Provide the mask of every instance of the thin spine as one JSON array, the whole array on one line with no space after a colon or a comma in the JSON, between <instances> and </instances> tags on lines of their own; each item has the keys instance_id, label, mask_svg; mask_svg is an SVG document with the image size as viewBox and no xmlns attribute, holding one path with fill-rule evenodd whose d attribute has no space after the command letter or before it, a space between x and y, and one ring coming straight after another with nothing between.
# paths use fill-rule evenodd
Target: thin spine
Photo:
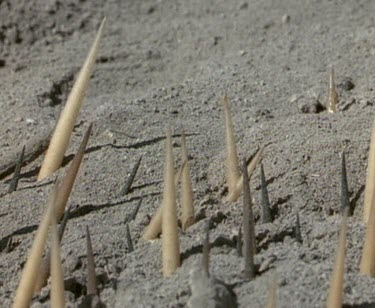
<instances>
[{"instance_id":1,"label":"thin spine","mask_svg":"<svg viewBox=\"0 0 375 308\"><path fill-rule=\"evenodd\" d=\"M264 148L264 146L262 146L250 162L247 167L247 171L250 180L252 174L254 171L257 165L261 160ZM235 188L232 192L233 193L229 193L227 197L227 201L232 202L237 201L240 196L241 193L243 188L243 177L241 176Z\"/></svg>"},{"instance_id":2,"label":"thin spine","mask_svg":"<svg viewBox=\"0 0 375 308\"><path fill-rule=\"evenodd\" d=\"M69 95L65 106L60 116L53 134L37 179L40 180L54 173L60 167L71 137L75 122L82 104L84 96L88 86L89 80L93 70L99 49L99 45L106 19L104 18L97 33L91 48L79 73L72 89Z\"/></svg>"},{"instance_id":3,"label":"thin spine","mask_svg":"<svg viewBox=\"0 0 375 308\"><path fill-rule=\"evenodd\" d=\"M97 295L98 293L96 280L95 265L94 257L93 252L91 239L90 235L89 228L90 227L86 226L86 236L87 256L87 295Z\"/></svg>"},{"instance_id":4,"label":"thin spine","mask_svg":"<svg viewBox=\"0 0 375 308\"><path fill-rule=\"evenodd\" d=\"M245 279L253 279L255 276L254 255L255 253L255 234L254 217L252 211L251 192L250 194L249 178L247 170L246 161L244 158L243 165L243 179L244 183L243 186L243 233L244 241L243 245L244 265L244 273Z\"/></svg>"},{"instance_id":5,"label":"thin spine","mask_svg":"<svg viewBox=\"0 0 375 308\"><path fill-rule=\"evenodd\" d=\"M368 222L370 214L370 210L375 199L375 118L374 120L372 130L368 160L367 173L367 177L366 181L364 199L363 220L365 224Z\"/></svg>"},{"instance_id":6,"label":"thin spine","mask_svg":"<svg viewBox=\"0 0 375 308\"><path fill-rule=\"evenodd\" d=\"M25 264L21 275L20 282L16 291L13 303L13 308L24 308L29 307L33 294L36 280L42 259L42 257L47 238L50 221L51 212L56 200L57 195L56 192L56 187L55 187L49 198L46 210L40 223L35 236L32 246L31 246L29 255Z\"/></svg>"},{"instance_id":7,"label":"thin spine","mask_svg":"<svg viewBox=\"0 0 375 308\"><path fill-rule=\"evenodd\" d=\"M177 222L176 203L176 193L174 176L172 140L171 135L171 129L170 126L167 130L166 147L166 154L164 174L163 206L162 215L162 231L163 235L162 240L162 249L163 271L164 277L169 277L175 272L180 265L180 260L179 239Z\"/></svg>"},{"instance_id":8,"label":"thin spine","mask_svg":"<svg viewBox=\"0 0 375 308\"><path fill-rule=\"evenodd\" d=\"M273 281L268 294L267 303L265 307L268 308L276 308L277 306L277 296L278 286L276 277L274 277Z\"/></svg>"},{"instance_id":9,"label":"thin spine","mask_svg":"<svg viewBox=\"0 0 375 308\"><path fill-rule=\"evenodd\" d=\"M263 165L261 162L260 167L261 189L261 195L262 215L262 221L263 223L267 223L272 222L272 217L268 192L266 178L265 180L265 175Z\"/></svg>"},{"instance_id":10,"label":"thin spine","mask_svg":"<svg viewBox=\"0 0 375 308\"><path fill-rule=\"evenodd\" d=\"M345 269L346 249L347 224L348 216L348 208L344 212L341 224L340 232L339 237L339 242L332 274L327 302L327 308L341 308L343 300L343 290Z\"/></svg>"},{"instance_id":11,"label":"thin spine","mask_svg":"<svg viewBox=\"0 0 375 308\"><path fill-rule=\"evenodd\" d=\"M131 221L135 220L141 205L142 205L143 198L141 197L130 217L129 221Z\"/></svg>"},{"instance_id":12,"label":"thin spine","mask_svg":"<svg viewBox=\"0 0 375 308\"><path fill-rule=\"evenodd\" d=\"M297 210L295 213L296 217L296 223L294 231L294 235L296 240L300 243L302 244L303 242L301 230L299 214Z\"/></svg>"},{"instance_id":13,"label":"thin spine","mask_svg":"<svg viewBox=\"0 0 375 308\"><path fill-rule=\"evenodd\" d=\"M205 231L203 243L202 248L202 267L208 278L210 275L210 228L209 230L210 224L210 220L208 220L205 227Z\"/></svg>"},{"instance_id":14,"label":"thin spine","mask_svg":"<svg viewBox=\"0 0 375 308\"><path fill-rule=\"evenodd\" d=\"M157 238L162 231L162 215L163 201L162 203L157 210L151 220L147 227L146 227L142 237L145 240L152 240ZM185 164L185 160L180 167L180 168L175 177L175 187L177 187L180 180L182 173L182 169L183 171Z\"/></svg>"},{"instance_id":15,"label":"thin spine","mask_svg":"<svg viewBox=\"0 0 375 308\"><path fill-rule=\"evenodd\" d=\"M229 194L231 194L235 189L237 183L240 177L238 158L236 141L234 131L233 124L229 108L229 104L228 97L225 95L223 99L223 103L225 122L225 131L226 149L227 157L226 161L227 173L227 182Z\"/></svg>"},{"instance_id":16,"label":"thin spine","mask_svg":"<svg viewBox=\"0 0 375 308\"><path fill-rule=\"evenodd\" d=\"M23 146L23 147L20 154L16 164L13 176L11 182L10 182L8 191L9 193L13 192L17 190L18 184L20 178L20 174L22 166L24 159L25 150L25 146Z\"/></svg>"},{"instance_id":17,"label":"thin spine","mask_svg":"<svg viewBox=\"0 0 375 308\"><path fill-rule=\"evenodd\" d=\"M34 294L38 294L42 288L46 285L50 274L50 269L51 261L50 263L51 255L51 249L49 249L47 253L45 255L40 266L39 274L36 281L35 286ZM60 224L58 232L59 240L61 242L69 216L70 211L72 206L69 206L65 212L62 220Z\"/></svg>"},{"instance_id":18,"label":"thin spine","mask_svg":"<svg viewBox=\"0 0 375 308\"><path fill-rule=\"evenodd\" d=\"M82 140L78 150L71 163L69 168L66 173L63 180L59 186L57 194L58 194L57 198L56 209L56 220L59 221L65 211L65 207L70 195L72 189L84 155L85 151L91 132L92 128L92 124L90 124Z\"/></svg>"},{"instance_id":19,"label":"thin spine","mask_svg":"<svg viewBox=\"0 0 375 308\"><path fill-rule=\"evenodd\" d=\"M58 233L59 237L59 241L61 241L63 237L64 234L71 210L73 207L73 205L71 203L67 208L64 213L64 215L59 226Z\"/></svg>"},{"instance_id":20,"label":"thin spine","mask_svg":"<svg viewBox=\"0 0 375 308\"><path fill-rule=\"evenodd\" d=\"M332 67L331 69L329 81L329 93L328 104L327 108L329 113L335 113L337 110L338 96L335 85L334 78L334 70Z\"/></svg>"},{"instance_id":21,"label":"thin spine","mask_svg":"<svg viewBox=\"0 0 375 308\"><path fill-rule=\"evenodd\" d=\"M350 211L350 207L349 192L347 176L346 161L345 153L343 150L342 154L341 167L341 211L343 214L346 210Z\"/></svg>"},{"instance_id":22,"label":"thin spine","mask_svg":"<svg viewBox=\"0 0 375 308\"><path fill-rule=\"evenodd\" d=\"M51 269L51 307L61 308L65 307L64 290L64 283L62 266L61 261L60 242L56 222L54 211L51 211L50 219L51 221L51 261L50 265Z\"/></svg>"},{"instance_id":23,"label":"thin spine","mask_svg":"<svg viewBox=\"0 0 375 308\"><path fill-rule=\"evenodd\" d=\"M375 277L375 206L374 202L370 210L370 216L367 223L366 227L366 231L364 243L362 251L362 256L360 264L360 273Z\"/></svg>"},{"instance_id":24,"label":"thin spine","mask_svg":"<svg viewBox=\"0 0 375 308\"><path fill-rule=\"evenodd\" d=\"M236 248L238 256L241 257L243 256L242 251L242 224L239 225L237 240L236 247Z\"/></svg>"},{"instance_id":25,"label":"thin spine","mask_svg":"<svg viewBox=\"0 0 375 308\"><path fill-rule=\"evenodd\" d=\"M130 231L129 224L126 224L126 237L128 249L129 253L134 251L134 247Z\"/></svg>"},{"instance_id":26,"label":"thin spine","mask_svg":"<svg viewBox=\"0 0 375 308\"><path fill-rule=\"evenodd\" d=\"M186 142L185 132L182 130L181 141L181 158L185 163L183 170L182 168L181 181L181 208L182 206L181 221L182 229L185 230L190 226L195 223L195 216L193 200L193 194L190 174L190 170L188 160L188 156Z\"/></svg>"},{"instance_id":27,"label":"thin spine","mask_svg":"<svg viewBox=\"0 0 375 308\"><path fill-rule=\"evenodd\" d=\"M138 170L142 159L142 156L140 156L137 161L132 170L127 180L125 185L120 194L120 195L124 196L128 194L130 191L131 187L133 183Z\"/></svg>"}]
</instances>

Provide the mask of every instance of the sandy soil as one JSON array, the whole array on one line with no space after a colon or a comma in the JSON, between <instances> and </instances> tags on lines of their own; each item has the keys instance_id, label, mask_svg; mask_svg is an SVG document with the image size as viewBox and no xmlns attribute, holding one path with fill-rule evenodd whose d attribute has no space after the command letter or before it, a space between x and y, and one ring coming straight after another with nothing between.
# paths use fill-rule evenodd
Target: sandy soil
<instances>
[{"instance_id":1,"label":"sandy soil","mask_svg":"<svg viewBox=\"0 0 375 308\"><path fill-rule=\"evenodd\" d=\"M353 214L349 219L347 267L344 300L346 307L375 307L375 280L359 274L358 269L364 233L361 220L370 132L374 115L375 53L375 2L371 0L345 0L155 1L86 1L2 0L0 4L0 205L0 307L9 307L54 178L35 182L43 156L42 145L23 167L18 190L7 194L13 164L23 145L29 150L41 145L53 128L77 72L85 57L101 19L106 15L108 20L95 70L63 167L57 174L63 174L86 128L93 122L94 131L70 201L75 206L61 246L69 307L76 307L82 303L86 280L85 226L91 230L101 297L107 307L184 307L191 296L189 273L199 266L206 219L211 218L211 274L233 288L239 307L264 307L268 291L275 273L279 284L278 298L280 307L324 307L338 238L340 199L341 151L345 149ZM165 130L168 123L173 127L176 169L179 163L180 134L183 128L187 132L196 211L200 220L180 236L183 264L174 276L168 279L161 277L161 241L143 242L141 233L161 201ZM260 220L260 179L258 168L251 180L255 214L258 252L255 262L263 268L253 281L243 280L243 260L236 252L238 227L242 220L242 198L234 204L225 203L223 195L225 180L224 123L220 97L225 93L229 95L240 157L252 156L260 145L266 145L263 161L275 221L263 225ZM335 68L339 99L338 113L330 114L321 107L327 100L329 70ZM142 162L131 192L124 197L120 193L129 174L140 155ZM128 252L125 223L141 200L141 206L135 219L129 223L136 250ZM49 307L49 285L34 299L33 307ZM302 244L295 237L296 211L301 221Z\"/></svg>"}]
</instances>

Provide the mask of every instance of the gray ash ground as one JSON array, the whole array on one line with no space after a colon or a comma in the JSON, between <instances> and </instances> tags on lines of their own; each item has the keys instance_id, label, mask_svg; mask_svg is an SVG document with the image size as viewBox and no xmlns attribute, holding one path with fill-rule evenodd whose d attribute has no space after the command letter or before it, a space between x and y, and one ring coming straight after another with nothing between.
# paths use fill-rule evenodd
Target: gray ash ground
<instances>
[{"instance_id":1,"label":"gray ash ground","mask_svg":"<svg viewBox=\"0 0 375 308\"><path fill-rule=\"evenodd\" d=\"M375 2L371 0L347 1L298 0L218 1L36 1L0 1L0 166L17 157L23 145L33 145L53 128L73 80L85 57L102 17L107 16L107 24L95 70L67 155L69 161L89 123L94 122L94 131L70 201L75 207L61 246L66 283L66 298L71 308L82 302L86 279L85 226L90 227L102 301L109 307L184 307L190 298L189 273L199 266L205 222L209 217L214 221L211 231L211 272L214 277L232 286L240 307L264 307L268 291L275 274L279 284L278 300L281 307L324 307L338 238L340 199L341 151L345 149L353 215L349 219L347 265L344 301L346 307L358 307L366 303L375 305L375 280L358 273L364 230L361 218L371 126L374 118L375 52ZM196 210L200 220L180 237L183 264L169 280L162 277L160 241L148 243L139 238L161 200L164 157L164 136L167 123L173 126L176 167L179 166L180 134L183 128L187 133ZM224 127L221 98L225 93L229 95L240 155L245 158L255 153L259 146L266 145L263 160L275 220L268 225L260 222L259 167L251 180L259 252L255 260L262 270L253 281L243 281L243 259L237 255L236 246L238 227L242 219L242 199L232 204L226 203L222 194L225 181ZM24 263L52 185L53 177L37 184L36 177L43 155L22 168L22 177L17 192L7 193L10 175L0 177L0 295L2 307L9 307ZM331 65L335 68L339 97L338 113L329 114L323 109L328 93L328 78ZM126 197L119 194L133 166L142 154L143 159L132 190ZM129 223L136 251L128 252L125 222L141 199L142 203L137 218ZM33 301L33 307L49 307L48 286ZM303 243L298 243L294 233L296 210L300 217ZM5 247L11 236L13 245ZM63 174L66 164L57 174Z\"/></svg>"}]
</instances>

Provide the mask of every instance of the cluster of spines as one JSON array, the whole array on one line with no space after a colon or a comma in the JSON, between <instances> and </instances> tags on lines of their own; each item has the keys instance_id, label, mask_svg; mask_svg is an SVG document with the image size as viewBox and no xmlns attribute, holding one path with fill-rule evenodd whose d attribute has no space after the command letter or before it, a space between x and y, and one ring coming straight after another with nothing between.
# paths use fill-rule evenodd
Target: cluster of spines
<instances>
[{"instance_id":1,"label":"cluster of spines","mask_svg":"<svg viewBox=\"0 0 375 308\"><path fill-rule=\"evenodd\" d=\"M92 126L90 125L64 179L56 184L48 202L46 210L38 229L26 263L15 295L13 307L27 307L34 293L40 291L51 273L51 304L55 307L64 307L65 303L60 251L60 243L68 215L65 216L58 232L56 224L63 214L87 145ZM195 222L191 183L186 146L185 134L182 132L181 152L182 162L179 172L175 175L173 164L172 133L169 127L166 139L166 160L165 164L163 201L142 237L147 240L154 239L162 232L163 275L167 277L173 274L180 265L180 256L176 200L176 187L181 179L182 201L181 225L184 230ZM237 201L243 190L243 233L244 243L242 248L239 228L238 243L245 262L244 275L247 280L255 277L254 256L256 252L255 233L249 179L262 158L264 147L262 146L249 163L244 159L242 166L242 175L240 175L233 123L230 115L228 97L223 98L227 157L227 170L228 202ZM100 40L105 22L104 18L92 47L80 72L56 127L38 177L40 180L54 173L60 166L69 142L76 118L79 112L98 51ZM374 125L370 147L364 206L364 221L367 226L360 268L361 273L375 276L375 210L373 205L375 197L375 123ZM337 255L331 280L331 284L326 307L342 307L342 290L344 278L347 223L350 208L346 170L345 153L342 152L342 183L341 208L343 215ZM90 234L87 226L86 232L87 244L87 260L88 276L87 295L98 295ZM261 163L261 188L262 223L272 222L272 217L263 167ZM338 96L334 84L334 73L332 68L329 86L328 112L332 113L337 111ZM203 267L209 276L209 221L203 246ZM16 191L25 148L23 147L9 188L9 192ZM140 156L121 194L128 194L142 158ZM267 307L276 307L277 284L275 279L268 298ZM42 263L42 257L50 225L51 227L51 249ZM134 250L128 223L127 226L127 239L129 251ZM298 212L296 212L296 224L300 230ZM38 278L38 272L45 273Z\"/></svg>"},{"instance_id":2,"label":"cluster of spines","mask_svg":"<svg viewBox=\"0 0 375 308\"><path fill-rule=\"evenodd\" d=\"M182 230L185 230L195 222L195 215L193 201L193 197L188 158L185 133L182 131L181 144L181 155L182 163L179 170L175 176L174 165L171 128L169 127L166 134L166 153L164 175L164 184L162 204L159 207L144 232L143 237L144 240L154 240L162 232L162 257L163 263L162 270L165 277L172 275L180 265L181 261L180 250L178 224L177 215L176 188L181 181L181 213L180 218Z\"/></svg>"},{"instance_id":3,"label":"cluster of spines","mask_svg":"<svg viewBox=\"0 0 375 308\"><path fill-rule=\"evenodd\" d=\"M331 277L330 287L327 302L327 308L335 308L342 307L343 299L343 290L345 271L346 247L346 243L348 223L348 217L351 213L351 209L350 205L345 152L342 152L341 169L341 207L342 219L339 237L337 253ZM364 204L364 222L366 225L366 232L363 246L362 255L359 267L359 272L363 274L375 277L375 205L368 200L374 200L374 190L371 186L375 181L375 175L372 155L375 147L373 143L375 142L372 138L370 147L368 167L368 174L366 184L366 190Z\"/></svg>"},{"instance_id":4,"label":"cluster of spines","mask_svg":"<svg viewBox=\"0 0 375 308\"><path fill-rule=\"evenodd\" d=\"M54 224L61 218L65 211L66 205L73 187L87 144L91 129L90 125L73 160L64 177L61 181L57 181L53 191L49 198L48 204L34 240L31 250L22 274L21 279L15 296L13 308L23 307L27 307L34 293L38 293L42 287L46 284L49 274L54 275L60 279L61 272L60 268L56 268L60 254L59 250L54 252L62 237L68 216L67 212L60 226L60 230L59 235L55 229ZM50 253L47 253L43 262L42 257L44 250L49 228L51 224L52 239ZM61 293L58 297L56 294L56 301L61 302ZM55 282L56 288L60 290L60 282ZM52 263L48 264L49 259Z\"/></svg>"},{"instance_id":5,"label":"cluster of spines","mask_svg":"<svg viewBox=\"0 0 375 308\"><path fill-rule=\"evenodd\" d=\"M238 159L237 150L233 125L229 107L229 101L227 96L225 95L223 99L224 112L225 124L225 137L227 157L226 161L227 169L227 182L228 190L227 201L234 202L238 200L242 191L243 185L243 178L240 174ZM261 160L264 148L263 145L256 153L246 166L249 177L251 176L255 169L257 165Z\"/></svg>"},{"instance_id":6,"label":"cluster of spines","mask_svg":"<svg viewBox=\"0 0 375 308\"><path fill-rule=\"evenodd\" d=\"M51 303L52 307L65 307L63 275L60 252L60 242L66 222L67 217L60 226L60 234L58 233L56 225L63 215L80 166L84 155L91 131L92 125L90 124L85 134L80 146L63 179L57 182L49 198L45 212L40 223L27 259L21 275L20 281L14 297L13 308L20 308L29 307L33 294L39 292L41 288L45 285L49 275L51 275ZM52 174L60 167L71 137L72 130L86 91L89 79L94 66L99 47L100 40L105 22L105 18L101 24L89 53L72 89L64 109L60 117L38 176L39 181ZM23 147L9 191L16 191L19 173L23 158L24 149ZM51 240L50 251L46 255L44 261L42 260L49 229L51 229Z\"/></svg>"}]
</instances>

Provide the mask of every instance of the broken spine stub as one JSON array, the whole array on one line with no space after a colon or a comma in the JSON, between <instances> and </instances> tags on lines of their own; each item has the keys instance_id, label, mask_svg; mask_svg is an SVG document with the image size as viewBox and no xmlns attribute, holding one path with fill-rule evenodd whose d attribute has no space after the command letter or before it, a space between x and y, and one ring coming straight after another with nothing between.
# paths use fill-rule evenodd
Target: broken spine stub
<instances>
[{"instance_id":1,"label":"broken spine stub","mask_svg":"<svg viewBox=\"0 0 375 308\"><path fill-rule=\"evenodd\" d=\"M226 150L227 156L226 160L227 174L227 181L229 196L232 196L236 187L238 180L239 182L240 176L238 158L236 141L235 138L234 129L232 119L229 108L229 101L226 95L223 98L223 103L225 123L225 132ZM229 201L235 201L233 196Z\"/></svg>"},{"instance_id":2,"label":"broken spine stub","mask_svg":"<svg viewBox=\"0 0 375 308\"><path fill-rule=\"evenodd\" d=\"M327 109L329 113L335 113L337 110L338 99L338 95L336 90L334 78L334 70L332 67L331 70L329 81L329 91L328 100Z\"/></svg>"}]
</instances>

